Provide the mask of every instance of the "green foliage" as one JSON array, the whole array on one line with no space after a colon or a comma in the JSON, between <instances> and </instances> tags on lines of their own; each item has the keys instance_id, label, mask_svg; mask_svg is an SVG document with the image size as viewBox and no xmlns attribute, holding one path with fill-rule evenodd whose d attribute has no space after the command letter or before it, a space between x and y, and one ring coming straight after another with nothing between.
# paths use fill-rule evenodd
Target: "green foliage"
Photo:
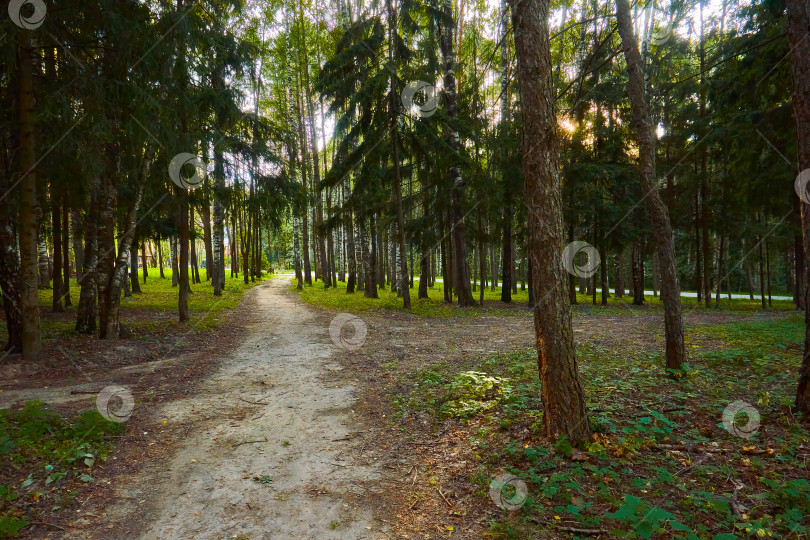
<instances>
[{"instance_id":1,"label":"green foliage","mask_svg":"<svg viewBox=\"0 0 810 540\"><path fill-rule=\"evenodd\" d=\"M0 462L4 471L13 471L13 476L28 475L17 487L0 484L0 537L15 537L18 533L18 529L27 525L31 518L25 514L30 511L24 501L34 494L34 500L44 497L54 499L54 509L59 509L73 497L71 485L75 482L84 483L95 481L89 473L98 460L106 461L124 428L122 424L108 421L94 409L84 411L72 420L47 407L41 401L28 401L19 409L0 409L0 439L6 441L0 452ZM37 491L47 485L48 491Z\"/></svg>"},{"instance_id":2,"label":"green foliage","mask_svg":"<svg viewBox=\"0 0 810 540\"><path fill-rule=\"evenodd\" d=\"M447 387L447 401L440 407L439 412L442 416L450 418L469 418L481 413L492 409L510 397L512 390L507 379L491 376L485 373L472 371L458 373Z\"/></svg>"},{"instance_id":3,"label":"green foliage","mask_svg":"<svg viewBox=\"0 0 810 540\"><path fill-rule=\"evenodd\" d=\"M699 540L698 536L693 533L690 528L677 521L674 515L662 509L653 506L632 495L625 495L623 506L615 512L607 515L607 517L628 525L642 538L649 540L653 535L666 532L667 526L674 532L685 533L686 540Z\"/></svg>"},{"instance_id":4,"label":"green foliage","mask_svg":"<svg viewBox=\"0 0 810 540\"><path fill-rule=\"evenodd\" d=\"M13 538L19 535L19 529L28 525L29 521L12 516L4 516L0 515L0 538Z\"/></svg>"}]
</instances>

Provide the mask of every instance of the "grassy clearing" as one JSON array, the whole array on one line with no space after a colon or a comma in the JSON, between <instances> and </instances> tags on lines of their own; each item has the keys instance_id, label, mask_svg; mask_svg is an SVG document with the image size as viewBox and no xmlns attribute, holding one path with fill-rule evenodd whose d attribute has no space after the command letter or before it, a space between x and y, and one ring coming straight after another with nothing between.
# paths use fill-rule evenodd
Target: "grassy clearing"
<instances>
[{"instance_id":1,"label":"grassy clearing","mask_svg":"<svg viewBox=\"0 0 810 540\"><path fill-rule=\"evenodd\" d=\"M410 290L412 305L412 313L421 317L476 316L485 313L489 315L518 315L528 310L520 308L528 305L528 291L518 287L518 292L512 294L512 307L500 302L501 288L486 288L484 298L484 307L459 308L454 304L444 302L444 291L443 284L438 282L428 290L429 299L418 299L418 280ZM346 283L339 283L337 288L325 289L322 281L316 281L311 285L305 285L300 293L301 298L310 303L328 308L351 312L360 313L372 310L404 310L401 299L387 288L378 290L379 299L365 298L362 291L346 294ZM577 293L578 304L573 308L580 312L621 313L638 307L632 305L632 298L628 295L618 298L611 296L606 307L601 305L601 295L597 293L597 302L594 306L592 296ZM762 311L761 300L735 299L721 298L720 309L735 312L753 312ZM682 298L682 304L685 314L693 311L711 309L697 303L697 298ZM789 311L795 309L793 302L786 300L773 300L773 306L766 311ZM659 297L647 296L645 305L654 310L662 310L663 306ZM480 290L472 295L478 302ZM291 288L295 291L295 281L291 278Z\"/></svg>"},{"instance_id":2,"label":"grassy clearing","mask_svg":"<svg viewBox=\"0 0 810 540\"><path fill-rule=\"evenodd\" d=\"M37 521L46 523L51 515L70 505L82 485L95 481L93 469L96 464L107 460L123 430L123 425L105 419L94 409L85 411L70 419L36 401L29 401L20 410L0 409L0 493L0 538L11 538L17 536L19 529Z\"/></svg>"},{"instance_id":3,"label":"grassy clearing","mask_svg":"<svg viewBox=\"0 0 810 540\"><path fill-rule=\"evenodd\" d=\"M121 299L121 321L124 326L139 334L147 334L164 330L176 322L178 305L178 288L171 285L172 271L167 267L164 271L165 278L160 278L158 269L150 269L146 284L143 280L143 272L139 269L139 280L142 292ZM197 331L206 331L218 323L220 311L237 307L246 291L257 283L244 284L243 278L231 278L226 271L226 281L222 296L214 296L213 289L206 280L205 269L200 269L200 276L203 283L191 285L192 293L189 297L189 306L191 317L190 326ZM76 308L79 299L80 287L74 278L70 281L70 293L73 305L63 314L51 314L53 293L51 289L39 289L39 300L42 311L41 328L44 340L70 336L74 333ZM4 325L0 330L0 339L5 339L7 335ZM266 274L265 279L273 276Z\"/></svg>"}]
</instances>

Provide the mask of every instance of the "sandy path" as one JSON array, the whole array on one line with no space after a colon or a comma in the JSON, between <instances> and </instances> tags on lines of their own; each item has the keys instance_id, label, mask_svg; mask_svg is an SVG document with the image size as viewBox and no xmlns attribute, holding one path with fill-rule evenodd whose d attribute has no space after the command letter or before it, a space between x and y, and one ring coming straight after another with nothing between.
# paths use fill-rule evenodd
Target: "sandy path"
<instances>
[{"instance_id":1,"label":"sandy path","mask_svg":"<svg viewBox=\"0 0 810 540\"><path fill-rule=\"evenodd\" d=\"M181 419L195 418L195 427L168 461L149 466L137 477L120 482L115 494L119 504L107 508L106 520L130 525L133 537L148 539L181 538L309 538L326 539L385 538L384 528L372 518L373 510L363 496L380 478L372 451L353 449L352 434L364 429L352 420L353 388L340 372L342 368L331 356L343 352L329 340L329 318L306 306L287 290L288 279L275 279L257 289L256 309L251 314L248 334L241 346L221 362L219 370L204 382L196 396L169 403L154 412L168 424Z\"/></svg>"}]
</instances>

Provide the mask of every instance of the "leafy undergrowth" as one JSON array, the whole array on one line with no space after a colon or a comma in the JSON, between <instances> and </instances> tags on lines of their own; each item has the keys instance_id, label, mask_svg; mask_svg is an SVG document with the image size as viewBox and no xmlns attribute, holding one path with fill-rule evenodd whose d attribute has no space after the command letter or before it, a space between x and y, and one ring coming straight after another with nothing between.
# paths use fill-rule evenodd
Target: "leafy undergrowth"
<instances>
[{"instance_id":1,"label":"leafy undergrowth","mask_svg":"<svg viewBox=\"0 0 810 540\"><path fill-rule=\"evenodd\" d=\"M68 508L82 485L94 482L93 469L98 462L106 461L123 431L123 425L105 419L94 409L85 411L73 417L68 418L36 401L30 401L15 409L0 409L0 516L0 538L9 538L17 536L19 529L35 522L47 522L52 515Z\"/></svg>"},{"instance_id":2,"label":"leafy undergrowth","mask_svg":"<svg viewBox=\"0 0 810 540\"><path fill-rule=\"evenodd\" d=\"M564 438L553 444L544 438L536 355L533 350L491 357L463 366L442 361L405 374L395 361L379 367L396 379L398 390L388 395L396 413L393 421L406 431L414 418L432 418L435 426L469 433L467 452L473 463L464 473L482 504L489 504L491 483L501 472L515 475L526 484L526 499L510 484L503 488L502 497L520 507L496 515L487 534L497 538L587 537L716 539L751 538L807 538L810 533L810 487L807 464L810 453L810 434L806 420L792 416L789 405L795 388L803 326L800 316L789 316L770 320L689 327L689 365L673 379L665 375L662 358L628 342L616 350L580 340L577 351L594 437L587 445L576 449ZM742 401L753 407L732 416L732 423L723 425L723 410Z\"/></svg>"}]
</instances>

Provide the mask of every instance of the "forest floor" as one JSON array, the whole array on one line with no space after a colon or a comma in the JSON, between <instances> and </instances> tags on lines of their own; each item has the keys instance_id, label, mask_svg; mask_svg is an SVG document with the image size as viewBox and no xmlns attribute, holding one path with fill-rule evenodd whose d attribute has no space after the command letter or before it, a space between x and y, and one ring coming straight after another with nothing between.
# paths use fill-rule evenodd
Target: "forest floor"
<instances>
[{"instance_id":1,"label":"forest floor","mask_svg":"<svg viewBox=\"0 0 810 540\"><path fill-rule=\"evenodd\" d=\"M0 454L7 454L12 467L0 474L0 535L4 519L19 519L19 536L33 538L318 538L551 538L637 536L729 539L749 536L806 537L810 511L808 430L789 411L803 328L801 316L787 309L760 312L742 301L722 310L696 308L686 310L690 367L676 380L665 377L662 368L662 313L657 305L575 306L574 328L581 371L596 438L584 450L543 439L531 316L524 303L488 302L486 309L458 310L436 300L418 302L413 315L394 308L397 296L382 290L378 302L315 286L296 294L287 275L249 289L241 305L221 313L219 324L185 337L185 344L164 357L133 363L133 354L77 373L19 373L2 387L0 418ZM25 448L26 437L9 426L58 425L58 421L24 400L39 399L64 416L65 446L48 447L61 463ZM127 388L134 397L132 416L120 424L75 415L94 401L99 389L112 383ZM720 424L723 409L736 399L754 404L762 421L755 438L735 437ZM490 490L494 478L507 472L522 480L527 497L507 512ZM114 356L115 347L140 348L124 339L105 354ZM17 440L3 442L3 428Z\"/></svg>"}]
</instances>

